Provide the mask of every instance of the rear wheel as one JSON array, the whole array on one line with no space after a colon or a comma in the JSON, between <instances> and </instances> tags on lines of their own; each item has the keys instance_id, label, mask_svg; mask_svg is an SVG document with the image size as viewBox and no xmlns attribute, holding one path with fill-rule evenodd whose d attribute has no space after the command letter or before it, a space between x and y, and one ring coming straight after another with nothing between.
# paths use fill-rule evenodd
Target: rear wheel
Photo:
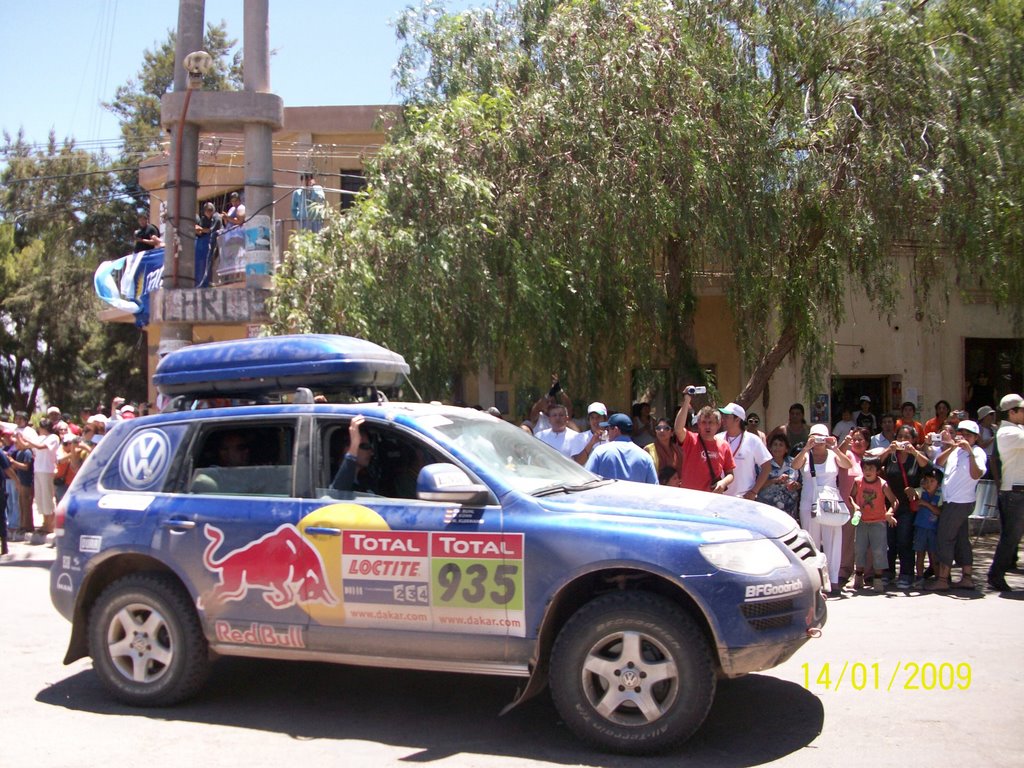
<instances>
[{"instance_id":1,"label":"rear wheel","mask_svg":"<svg viewBox=\"0 0 1024 768\"><path fill-rule=\"evenodd\" d=\"M704 721L713 699L715 687L714 669L706 640L693 621L676 604L659 596L642 592L616 592L595 599L578 610L561 631L552 650L549 679L555 705L568 726L583 739L603 749L635 754L663 751L688 739Z\"/></svg>"},{"instance_id":2,"label":"rear wheel","mask_svg":"<svg viewBox=\"0 0 1024 768\"><path fill-rule=\"evenodd\" d=\"M125 577L109 585L98 598L91 612L88 634L90 654L103 685L119 700L137 706L165 706L177 703L195 694L203 686L209 666L208 647L193 605L184 589L170 577L159 574L138 574Z\"/></svg>"}]
</instances>

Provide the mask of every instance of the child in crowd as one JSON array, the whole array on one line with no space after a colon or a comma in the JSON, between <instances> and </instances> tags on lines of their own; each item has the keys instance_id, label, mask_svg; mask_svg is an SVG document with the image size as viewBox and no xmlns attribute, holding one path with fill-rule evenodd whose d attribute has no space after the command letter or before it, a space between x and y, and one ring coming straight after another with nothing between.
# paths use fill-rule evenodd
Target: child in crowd
<instances>
[{"instance_id":1,"label":"child in crowd","mask_svg":"<svg viewBox=\"0 0 1024 768\"><path fill-rule=\"evenodd\" d=\"M943 471L934 466L928 466L921 470L920 489L916 489L918 497L918 510L914 519L914 530L913 547L916 558L914 587L919 589L923 586L926 572L924 566L926 552L929 559L929 570L934 574L937 561L937 540L938 518L941 506L941 488Z\"/></svg>"},{"instance_id":2,"label":"child in crowd","mask_svg":"<svg viewBox=\"0 0 1024 768\"><path fill-rule=\"evenodd\" d=\"M884 590L888 582L887 525L896 526L894 511L900 503L886 481L880 475L882 464L880 459L868 456L861 461L863 477L855 482L850 498L853 503L855 518L859 513L860 521L855 534L855 570L854 589L862 589L865 585L863 576L868 549L871 549L874 571L882 576L874 584L875 588Z\"/></svg>"}]
</instances>

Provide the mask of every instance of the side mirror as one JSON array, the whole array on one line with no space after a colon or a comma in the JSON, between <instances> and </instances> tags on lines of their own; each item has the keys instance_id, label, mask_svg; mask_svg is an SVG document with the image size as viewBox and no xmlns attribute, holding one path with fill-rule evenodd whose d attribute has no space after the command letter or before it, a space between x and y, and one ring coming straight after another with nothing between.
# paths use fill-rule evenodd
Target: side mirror
<instances>
[{"instance_id":1,"label":"side mirror","mask_svg":"<svg viewBox=\"0 0 1024 768\"><path fill-rule=\"evenodd\" d=\"M461 468L449 463L426 464L420 471L417 480L417 497L422 500L451 503L469 506L484 506L490 501L490 492L486 486L474 483Z\"/></svg>"}]
</instances>

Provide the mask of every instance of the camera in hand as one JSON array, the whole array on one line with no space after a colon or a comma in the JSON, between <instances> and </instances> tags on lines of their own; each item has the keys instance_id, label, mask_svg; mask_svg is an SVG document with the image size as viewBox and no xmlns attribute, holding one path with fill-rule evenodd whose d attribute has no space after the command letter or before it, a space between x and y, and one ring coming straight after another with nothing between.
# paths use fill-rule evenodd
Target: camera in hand
<instances>
[{"instance_id":1,"label":"camera in hand","mask_svg":"<svg viewBox=\"0 0 1024 768\"><path fill-rule=\"evenodd\" d=\"M684 392L689 395L706 394L707 390L706 386L688 386Z\"/></svg>"}]
</instances>

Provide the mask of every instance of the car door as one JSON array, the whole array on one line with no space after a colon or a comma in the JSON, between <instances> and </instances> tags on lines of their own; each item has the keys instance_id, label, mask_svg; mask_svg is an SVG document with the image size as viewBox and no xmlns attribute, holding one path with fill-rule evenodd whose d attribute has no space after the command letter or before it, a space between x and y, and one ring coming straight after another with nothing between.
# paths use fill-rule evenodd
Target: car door
<instances>
[{"instance_id":1,"label":"car door","mask_svg":"<svg viewBox=\"0 0 1024 768\"><path fill-rule=\"evenodd\" d=\"M476 507L416 499L416 479L422 466L453 461L442 449L411 430L369 418L362 428L362 445L355 482L346 487L336 482L348 441L348 419L317 418L312 437L317 499L300 526L322 553L327 564L328 583L339 602L331 606L317 605L311 611L310 646L342 656L385 656L412 665L429 659L431 669L503 661L508 630L506 602L514 596L515 584L502 567L508 546L501 535L501 509L493 498Z\"/></svg>"},{"instance_id":2,"label":"car door","mask_svg":"<svg viewBox=\"0 0 1024 768\"><path fill-rule=\"evenodd\" d=\"M295 417L267 415L256 418L216 418L198 423L179 471L179 487L169 503L156 510L159 519L154 546L167 561L180 565L196 594L201 618L215 644L303 648L308 605L329 598L324 590L324 567L315 549L303 537L298 528L304 504L296 490L296 479L305 463L303 430L309 427Z\"/></svg>"}]
</instances>

